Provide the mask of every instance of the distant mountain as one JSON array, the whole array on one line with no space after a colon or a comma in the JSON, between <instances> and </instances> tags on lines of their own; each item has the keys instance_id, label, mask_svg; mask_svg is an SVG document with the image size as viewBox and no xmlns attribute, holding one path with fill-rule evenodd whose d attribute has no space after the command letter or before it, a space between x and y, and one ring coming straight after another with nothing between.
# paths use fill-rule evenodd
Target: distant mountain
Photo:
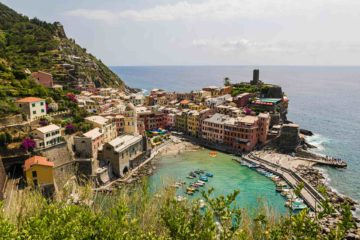
<instances>
[{"instance_id":1,"label":"distant mountain","mask_svg":"<svg viewBox=\"0 0 360 240\"><path fill-rule=\"evenodd\" d=\"M71 87L81 84L87 84L92 83L97 87L117 87L125 90L125 86L121 79L98 59L89 53L72 39L67 38L63 27L59 22L49 23L40 20L36 18L31 19L18 13L1 3L0 4L0 69L6 69L16 75L16 78L20 78L27 70L34 71L42 70L52 73L56 83ZM0 72L0 80L6 80L8 76L4 76Z\"/></svg>"}]
</instances>

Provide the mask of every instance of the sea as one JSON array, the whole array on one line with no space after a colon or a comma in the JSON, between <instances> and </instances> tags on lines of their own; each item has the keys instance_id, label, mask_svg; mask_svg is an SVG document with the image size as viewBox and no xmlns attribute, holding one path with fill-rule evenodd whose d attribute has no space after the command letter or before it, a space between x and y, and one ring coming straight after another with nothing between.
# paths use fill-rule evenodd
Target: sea
<instances>
[{"instance_id":1,"label":"sea","mask_svg":"<svg viewBox=\"0 0 360 240\"><path fill-rule=\"evenodd\" d=\"M346 160L348 164L347 169L335 169L327 167L320 167L327 179L329 185L340 194L346 195L360 202L360 67L354 66L117 66L111 68L128 86L141 89L145 92L155 88L159 88L171 91L183 92L200 89L205 86L214 85L221 86L225 77L230 78L232 83L248 81L252 79L252 69L260 69L260 78L263 82L281 85L283 90L290 100L288 119L299 124L302 128L313 131L314 135L306 140L317 147L316 152L322 154Z\"/></svg>"}]
</instances>

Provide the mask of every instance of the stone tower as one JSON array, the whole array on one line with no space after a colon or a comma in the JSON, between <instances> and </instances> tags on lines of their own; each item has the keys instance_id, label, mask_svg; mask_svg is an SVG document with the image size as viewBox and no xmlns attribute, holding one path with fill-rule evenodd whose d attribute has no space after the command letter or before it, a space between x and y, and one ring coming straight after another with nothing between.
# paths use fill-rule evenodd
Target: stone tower
<instances>
[{"instance_id":1,"label":"stone tower","mask_svg":"<svg viewBox=\"0 0 360 240\"><path fill-rule=\"evenodd\" d=\"M259 73L260 75L259 69L254 69L253 72L253 80L250 81L250 84L253 85L257 85L261 83L260 79L259 78Z\"/></svg>"},{"instance_id":2,"label":"stone tower","mask_svg":"<svg viewBox=\"0 0 360 240\"><path fill-rule=\"evenodd\" d=\"M129 102L126 106L125 110L124 123L125 123L124 130L125 134L127 134L138 135L137 122L137 117L136 110L133 104Z\"/></svg>"}]
</instances>

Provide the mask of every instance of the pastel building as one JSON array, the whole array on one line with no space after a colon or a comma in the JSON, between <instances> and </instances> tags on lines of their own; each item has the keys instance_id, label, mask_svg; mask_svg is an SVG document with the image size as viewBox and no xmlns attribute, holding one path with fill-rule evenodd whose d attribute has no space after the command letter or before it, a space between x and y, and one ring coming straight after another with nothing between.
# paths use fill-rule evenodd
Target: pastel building
<instances>
[{"instance_id":1,"label":"pastel building","mask_svg":"<svg viewBox=\"0 0 360 240\"><path fill-rule=\"evenodd\" d=\"M85 120L86 122L91 123L94 127L98 127L103 132L104 136L104 140L105 142L110 141L116 137L117 135L117 130L114 122L113 122L109 119L102 116L95 115L95 116L86 117Z\"/></svg>"},{"instance_id":2,"label":"pastel building","mask_svg":"<svg viewBox=\"0 0 360 240\"><path fill-rule=\"evenodd\" d=\"M80 135L74 137L74 146L75 154L77 158L88 158L97 159L98 157L98 150L103 146L104 142L104 134L102 130L97 127L87 132Z\"/></svg>"},{"instance_id":3,"label":"pastel building","mask_svg":"<svg viewBox=\"0 0 360 240\"><path fill-rule=\"evenodd\" d=\"M144 122L145 130L151 130L161 128L165 128L166 126L166 116L164 113L160 112L146 112L138 114L138 118L140 119Z\"/></svg>"},{"instance_id":4,"label":"pastel building","mask_svg":"<svg viewBox=\"0 0 360 240\"><path fill-rule=\"evenodd\" d=\"M187 126L187 117L189 110L187 109L180 112L176 113L175 126L178 132L179 131L185 133L186 133L188 129Z\"/></svg>"},{"instance_id":5,"label":"pastel building","mask_svg":"<svg viewBox=\"0 0 360 240\"><path fill-rule=\"evenodd\" d=\"M203 121L202 128L202 137L207 141L226 145L236 150L244 152L252 150L258 143L264 143L269 129L270 119L269 114L265 113L258 116L231 117L227 115L216 113L211 117Z\"/></svg>"},{"instance_id":6,"label":"pastel building","mask_svg":"<svg viewBox=\"0 0 360 240\"><path fill-rule=\"evenodd\" d=\"M224 125L227 120L228 120L229 116L217 113L207 119L203 120L202 125L202 138L210 142L219 143L221 143L220 144L224 142Z\"/></svg>"},{"instance_id":7,"label":"pastel building","mask_svg":"<svg viewBox=\"0 0 360 240\"><path fill-rule=\"evenodd\" d=\"M225 95L216 97L209 98L205 100L205 105L210 108L214 108L219 105L226 104L224 103L232 101L232 98L230 94Z\"/></svg>"},{"instance_id":8,"label":"pastel building","mask_svg":"<svg viewBox=\"0 0 360 240\"><path fill-rule=\"evenodd\" d=\"M118 177L122 177L130 170L133 161L137 161L139 158L143 157L144 152L144 148L143 137L139 135L135 136L126 134L118 137L113 140L109 142L104 144L103 153L103 161L110 165L113 173Z\"/></svg>"},{"instance_id":9,"label":"pastel building","mask_svg":"<svg viewBox=\"0 0 360 240\"><path fill-rule=\"evenodd\" d=\"M26 159L24 165L24 172L26 180L28 185L33 187L36 188L45 188L50 186L51 188L54 184L54 176L53 171L54 163L49 161L48 160L47 158L40 156L33 156L33 157Z\"/></svg>"},{"instance_id":10,"label":"pastel building","mask_svg":"<svg viewBox=\"0 0 360 240\"><path fill-rule=\"evenodd\" d=\"M40 98L34 97L25 97L27 98L22 98L17 100L15 103L21 110L24 115L25 113L26 118L31 121L35 120L41 117L46 115L47 111L46 110L46 104L45 100Z\"/></svg>"},{"instance_id":11,"label":"pastel building","mask_svg":"<svg viewBox=\"0 0 360 240\"><path fill-rule=\"evenodd\" d=\"M233 98L234 103L236 103L236 106L239 107L244 107L248 105L251 98L255 96L253 93L242 93L238 95Z\"/></svg>"},{"instance_id":12,"label":"pastel building","mask_svg":"<svg viewBox=\"0 0 360 240\"><path fill-rule=\"evenodd\" d=\"M189 111L187 117L187 132L190 136L197 137L199 136L200 132L200 123L199 118L200 120L200 115L198 111L192 110L193 111Z\"/></svg>"}]
</instances>

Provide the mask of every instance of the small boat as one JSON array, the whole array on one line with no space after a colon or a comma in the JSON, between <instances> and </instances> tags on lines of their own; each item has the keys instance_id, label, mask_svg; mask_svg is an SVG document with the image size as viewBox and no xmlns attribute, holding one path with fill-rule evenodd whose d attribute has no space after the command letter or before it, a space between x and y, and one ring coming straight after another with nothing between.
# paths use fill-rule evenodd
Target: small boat
<instances>
[{"instance_id":1,"label":"small boat","mask_svg":"<svg viewBox=\"0 0 360 240\"><path fill-rule=\"evenodd\" d=\"M308 207L303 203L297 202L293 202L291 206L291 208L293 211L302 210Z\"/></svg>"},{"instance_id":2,"label":"small boat","mask_svg":"<svg viewBox=\"0 0 360 240\"><path fill-rule=\"evenodd\" d=\"M210 153L209 151L209 156L212 157L216 157L217 156L217 152L213 151L211 151Z\"/></svg>"},{"instance_id":3,"label":"small boat","mask_svg":"<svg viewBox=\"0 0 360 240\"><path fill-rule=\"evenodd\" d=\"M199 170L195 170L194 173L198 174L202 174L201 173Z\"/></svg>"},{"instance_id":4,"label":"small boat","mask_svg":"<svg viewBox=\"0 0 360 240\"><path fill-rule=\"evenodd\" d=\"M208 177L204 176L200 176L200 178L198 178L202 181L207 182L208 181Z\"/></svg>"},{"instance_id":5,"label":"small boat","mask_svg":"<svg viewBox=\"0 0 360 240\"><path fill-rule=\"evenodd\" d=\"M188 175L190 176L185 177L189 179L194 179L195 177Z\"/></svg>"},{"instance_id":6,"label":"small boat","mask_svg":"<svg viewBox=\"0 0 360 240\"><path fill-rule=\"evenodd\" d=\"M186 191L190 192L194 192L196 189L191 187L187 187Z\"/></svg>"},{"instance_id":7,"label":"small boat","mask_svg":"<svg viewBox=\"0 0 360 240\"><path fill-rule=\"evenodd\" d=\"M285 190L285 189L289 189L290 188L286 185L284 186L277 186L276 189L277 192L281 192Z\"/></svg>"},{"instance_id":8,"label":"small boat","mask_svg":"<svg viewBox=\"0 0 360 240\"><path fill-rule=\"evenodd\" d=\"M195 192L189 191L184 192L188 195L193 195L194 193Z\"/></svg>"},{"instance_id":9,"label":"small boat","mask_svg":"<svg viewBox=\"0 0 360 240\"><path fill-rule=\"evenodd\" d=\"M201 186L201 187L205 185L205 182L200 180L194 184L198 185Z\"/></svg>"},{"instance_id":10,"label":"small boat","mask_svg":"<svg viewBox=\"0 0 360 240\"><path fill-rule=\"evenodd\" d=\"M284 187L287 186L287 183L283 181L280 181L276 183L276 186L280 187Z\"/></svg>"},{"instance_id":11,"label":"small boat","mask_svg":"<svg viewBox=\"0 0 360 240\"><path fill-rule=\"evenodd\" d=\"M213 174L211 173L206 173L206 175L205 173L206 177L213 177Z\"/></svg>"}]
</instances>

